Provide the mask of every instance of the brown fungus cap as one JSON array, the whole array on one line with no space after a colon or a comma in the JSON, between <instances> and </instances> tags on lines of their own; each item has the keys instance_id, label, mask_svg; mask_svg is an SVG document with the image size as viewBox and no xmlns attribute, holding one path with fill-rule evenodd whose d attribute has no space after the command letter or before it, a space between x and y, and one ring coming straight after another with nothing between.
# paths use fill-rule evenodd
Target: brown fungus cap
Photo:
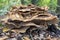
<instances>
[{"instance_id":1,"label":"brown fungus cap","mask_svg":"<svg viewBox=\"0 0 60 40\"><path fill-rule=\"evenodd\" d=\"M23 4L22 6L16 7L12 7L12 11L11 9L3 20L2 18L3 23L10 25L12 24L13 25L19 28L19 27L24 26L33 26L31 25L37 26L44 25L47 24L45 25L50 24L54 24L58 23L58 19L57 16L55 16L47 12L49 10L47 9L46 11L47 6L46 8L44 7L40 7L32 5L24 6Z\"/></svg>"}]
</instances>

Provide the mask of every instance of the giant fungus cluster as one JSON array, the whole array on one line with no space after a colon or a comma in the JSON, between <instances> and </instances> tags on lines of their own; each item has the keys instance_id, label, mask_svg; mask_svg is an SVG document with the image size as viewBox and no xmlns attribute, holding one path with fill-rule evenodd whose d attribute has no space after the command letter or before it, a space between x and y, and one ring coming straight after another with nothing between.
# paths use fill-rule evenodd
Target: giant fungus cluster
<instances>
[{"instance_id":1,"label":"giant fungus cluster","mask_svg":"<svg viewBox=\"0 0 60 40\"><path fill-rule=\"evenodd\" d=\"M8 27L8 30L4 32L2 32L1 35L3 34L2 33L5 33L5 35L3 35L3 36L7 36L8 37L3 40L60 40L59 37L60 39L60 32L59 34L60 30L58 30L56 24L58 23L58 19L57 16L55 16L48 12L48 8L44 7L41 7L33 5L23 6L25 5L21 5L19 6L14 6L10 9L9 13L8 11L6 15L5 13L6 17L5 18L1 20L2 24L6 27ZM4 28L3 27L3 29L4 29ZM2 38L3 38L4 37L2 37Z\"/></svg>"}]
</instances>

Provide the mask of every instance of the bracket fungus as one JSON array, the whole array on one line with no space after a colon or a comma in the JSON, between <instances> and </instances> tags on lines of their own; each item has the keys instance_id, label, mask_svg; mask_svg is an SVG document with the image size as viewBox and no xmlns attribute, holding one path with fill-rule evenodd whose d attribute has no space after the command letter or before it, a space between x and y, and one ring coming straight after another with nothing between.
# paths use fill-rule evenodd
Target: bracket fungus
<instances>
[{"instance_id":1,"label":"bracket fungus","mask_svg":"<svg viewBox=\"0 0 60 40\"><path fill-rule=\"evenodd\" d=\"M57 16L52 15L51 13L47 12L48 10L44 7L43 8L33 5L24 6L24 5L18 7L17 6L14 7L14 6L11 8L11 10L6 14L6 17L2 19L1 19L2 24L3 24L11 29L11 31L14 31L16 34L20 34L23 35L24 39L27 39L27 40L50 40L43 37L45 35L45 36L48 35L47 37L48 38L48 36L50 37L49 31L48 31L49 29L48 28L50 27L48 25L50 25L51 29L53 28L53 30L55 30L55 27L58 27L55 24L57 24L59 20L58 19ZM54 28L51 25L54 25ZM40 35L38 38L37 35ZM25 34L26 38L24 37ZM51 31L52 34L51 35L53 34L54 35ZM27 37L27 35L29 36ZM46 33L48 33L46 34ZM40 36L42 36L40 37ZM29 38L31 38L29 39ZM46 30L47 30L47 31ZM16 32L15 31L16 31ZM18 31L18 32L17 32ZM41 32L42 32L42 33ZM48 34L49 34L49 35ZM35 37L36 36L36 37ZM23 39L23 38L22 38ZM38 39L39 38L39 39ZM53 40L53 39L52 40Z\"/></svg>"}]
</instances>

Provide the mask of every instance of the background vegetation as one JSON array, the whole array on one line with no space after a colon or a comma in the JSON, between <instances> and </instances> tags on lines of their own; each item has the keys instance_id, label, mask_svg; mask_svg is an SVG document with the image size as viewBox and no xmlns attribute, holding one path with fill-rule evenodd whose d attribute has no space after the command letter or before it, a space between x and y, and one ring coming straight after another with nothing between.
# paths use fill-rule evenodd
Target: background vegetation
<instances>
[{"instance_id":1,"label":"background vegetation","mask_svg":"<svg viewBox=\"0 0 60 40\"><path fill-rule=\"evenodd\" d=\"M40 6L49 6L50 8L50 10L54 10L55 12L57 5L57 0L0 0L0 15L2 15L6 13L12 5L21 5L22 4L27 5L32 3L33 4Z\"/></svg>"}]
</instances>

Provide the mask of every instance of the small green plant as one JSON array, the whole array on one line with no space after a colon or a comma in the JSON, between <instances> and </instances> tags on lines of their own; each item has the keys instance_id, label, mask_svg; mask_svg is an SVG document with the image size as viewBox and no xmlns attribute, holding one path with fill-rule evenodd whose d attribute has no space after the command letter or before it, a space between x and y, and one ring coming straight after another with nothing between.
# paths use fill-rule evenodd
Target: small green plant
<instances>
[{"instance_id":1,"label":"small green plant","mask_svg":"<svg viewBox=\"0 0 60 40\"><path fill-rule=\"evenodd\" d=\"M0 24L0 28L2 26L1 22Z\"/></svg>"}]
</instances>

